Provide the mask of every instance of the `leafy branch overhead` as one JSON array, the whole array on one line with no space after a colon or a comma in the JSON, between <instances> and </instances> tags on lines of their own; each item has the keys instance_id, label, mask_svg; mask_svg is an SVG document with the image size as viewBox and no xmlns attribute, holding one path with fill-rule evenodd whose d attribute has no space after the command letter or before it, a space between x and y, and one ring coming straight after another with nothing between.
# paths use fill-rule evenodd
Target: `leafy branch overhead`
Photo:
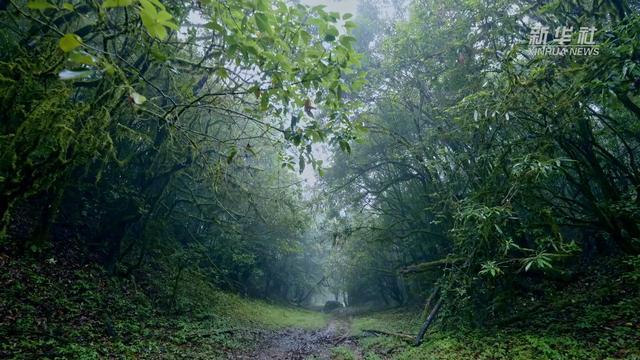
<instances>
[{"instance_id":1,"label":"leafy branch overhead","mask_svg":"<svg viewBox=\"0 0 640 360\"><path fill-rule=\"evenodd\" d=\"M60 34L59 47L67 56L67 68L59 71L62 79L89 81L112 76L119 86L132 87L152 101L146 106L159 105L154 111L159 118L176 121L185 112L226 97L242 98L246 105L238 109L227 109L250 118L265 117L269 119L262 126L284 134L287 141L293 140L294 147L312 157L306 149L315 141L334 141L334 134L342 143L354 138L350 117L351 101L345 97L351 90L353 80L361 82L364 75L353 73L359 62L359 55L352 49L355 39L347 33L340 34L337 28L340 14L325 11L322 6L311 7L300 5L289 7L282 1L266 1L202 2L196 9L177 3L166 6L158 0L106 0L97 7L93 5L59 7L44 0L30 0L27 5L28 11L18 9L24 16L38 21L49 31ZM202 76L202 81L190 97L175 100L160 90L161 86L143 75L140 67L149 60L180 75ZM134 38L149 50L145 58L135 58L128 54ZM292 117L301 118L293 134L289 136L282 125ZM311 101L322 111L322 120L302 117L306 114L312 117L309 105ZM89 25L85 19L93 16L95 20ZM133 13L137 22L130 23ZM60 19L50 24L48 19Z\"/></svg>"},{"instance_id":2,"label":"leafy branch overhead","mask_svg":"<svg viewBox=\"0 0 640 360\"><path fill-rule=\"evenodd\" d=\"M94 2L34 0L9 2L6 11L0 12L3 52L0 67L1 107L8 118L2 125L0 161L0 232L13 240L13 220L34 197L55 203L42 208L42 229L19 246L37 255L46 252L54 241L49 233L63 216L67 227L98 254L97 259L109 273L128 273L156 263L179 280L186 273L207 276L207 283L239 292L241 286L229 274L244 273L246 291L258 292L269 278L268 287L290 287L303 294L304 287L318 279L280 275L283 266L315 267L301 256L308 213L301 211L301 188L295 171L311 165L322 172L323 161L314 158L313 144L349 141L353 138L351 115L356 104L348 97L356 80L362 83L364 75L356 72L360 57L346 28L336 33L341 16L322 7L290 6L284 1L207 1L109 0ZM179 288L174 288L172 307L179 308ZM282 258L283 262L265 263L255 260L268 257ZM88 234L78 234L83 223L88 225Z\"/></svg>"}]
</instances>

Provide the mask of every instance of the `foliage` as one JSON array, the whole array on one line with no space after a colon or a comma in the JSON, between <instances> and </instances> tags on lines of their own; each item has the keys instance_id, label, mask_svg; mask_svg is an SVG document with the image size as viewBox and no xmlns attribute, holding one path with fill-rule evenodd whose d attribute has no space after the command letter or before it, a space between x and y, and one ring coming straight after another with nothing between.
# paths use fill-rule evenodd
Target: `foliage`
<instances>
[{"instance_id":1,"label":"foliage","mask_svg":"<svg viewBox=\"0 0 640 360\"><path fill-rule=\"evenodd\" d=\"M633 290L634 283L625 280L625 272L603 275L611 263L596 265L596 270L584 279L567 286L555 287L552 282L544 284L545 294L533 302L538 306L532 311L531 299L513 298L514 305L523 312L509 319L498 318L493 325L472 329L462 324L451 330L441 327L426 334L424 343L418 347L413 347L393 337L364 338L362 343L366 353L383 354L391 351L393 359L458 359L462 358L497 359L551 359L636 358L640 355L637 338L638 317L636 309L638 305L637 290ZM398 333L416 333L421 323L415 316L415 309L397 309L358 316L354 319L353 328L354 334L359 334L361 329L375 329Z\"/></svg>"},{"instance_id":2,"label":"foliage","mask_svg":"<svg viewBox=\"0 0 640 360\"><path fill-rule=\"evenodd\" d=\"M145 294L145 285L132 280L114 279L98 267L75 268L59 263L49 262L15 261L3 256L1 264L2 274L0 281L2 285L0 305L4 315L0 324L0 354L14 358L54 357L99 358L115 354L138 358L218 358L228 351L252 345L248 335L257 328L275 329L293 326L315 329L323 327L327 321L323 314L278 306L255 300L249 300L213 289L206 290L212 302L198 313L176 316L160 312L153 305L153 298Z\"/></svg>"},{"instance_id":3,"label":"foliage","mask_svg":"<svg viewBox=\"0 0 640 360\"><path fill-rule=\"evenodd\" d=\"M0 4L0 260L2 267L2 354L26 357L103 357L113 353L127 357L220 356L247 340L246 326L321 328L325 316L239 297L262 298L288 305L309 305L315 295L333 297L355 310L399 306L402 310L358 319L353 328L358 337L367 326L414 334L427 314L438 311L439 334L429 333L425 345L411 349L391 338L364 339L372 359L389 350L400 358L537 358L638 357L637 324L640 235L640 80L640 3L634 0L510 1L361 1L357 17L283 0L208 0L189 2L170 0L107 0L100 2L52 0L13 0ZM527 40L534 26L594 28L598 51L588 56L533 54ZM310 167L322 177L316 190L303 183ZM353 358L350 349L335 347L335 358Z\"/></svg>"},{"instance_id":4,"label":"foliage","mask_svg":"<svg viewBox=\"0 0 640 360\"><path fill-rule=\"evenodd\" d=\"M332 353L331 358L333 360L352 360L356 359L356 358L349 348L343 346L339 346L332 349Z\"/></svg>"},{"instance_id":5,"label":"foliage","mask_svg":"<svg viewBox=\"0 0 640 360\"><path fill-rule=\"evenodd\" d=\"M59 255L57 250L68 247L81 254L72 254L104 265L111 273L125 276L149 274L162 293L164 305L178 312L198 305L199 287L215 286L256 296L295 301L313 276L287 274L285 269L306 267L302 233L308 219L297 178L291 172L294 156L301 172L307 163L320 170L322 162L314 160L313 144L324 141L343 144L351 138L350 103L344 98L351 90L357 58L349 32L337 33L340 14L301 5L289 6L283 1L208 1L196 4L159 0L107 1L100 3L76 3L41 1L12 1L0 15L2 51L0 58L0 94L2 115L0 169L0 212L5 248L16 254ZM30 215L26 222L18 220L24 212Z\"/></svg>"},{"instance_id":6,"label":"foliage","mask_svg":"<svg viewBox=\"0 0 640 360\"><path fill-rule=\"evenodd\" d=\"M4 3L0 18L0 255L27 267L32 260L38 266L23 276L88 287L72 297L53 287L50 293L29 281L22 285L26 295L13 288L8 298L27 308L14 310L7 322L18 329L4 351L92 357L113 353L129 356L157 357L164 349L157 337L175 324L165 316L215 311L212 323L177 320L184 331L176 332L175 353L187 343L186 338L208 327L225 331L224 318L232 324L259 320L261 326L272 327L302 323L306 328L322 325L323 315L289 311L220 294L220 290L287 303L304 303L309 297L309 287L321 278L320 266L312 261L311 239L304 236L310 219L299 178L292 170L303 171L306 165L321 170L322 162L314 159L314 146L321 142L345 144L353 137L350 116L354 103L347 99L354 81L363 81L356 71L358 60L349 31L337 31L341 14L278 0L207 1L111 0L96 2L17 0ZM200 345L214 357L232 342L224 334L203 339ZM42 336L40 320L50 305L64 312ZM108 325L123 338L104 338L104 326ZM118 295L121 286L125 294L143 298L145 305ZM47 273L56 263L63 264L64 273ZM88 264L91 272L68 270ZM93 273L102 267L113 279ZM157 333L152 317L162 315ZM109 312L119 315L120 319L103 320ZM151 332L156 339L146 343L142 337ZM122 308L111 308L110 301L117 301ZM74 276L94 276L94 282Z\"/></svg>"},{"instance_id":7,"label":"foliage","mask_svg":"<svg viewBox=\"0 0 640 360\"><path fill-rule=\"evenodd\" d=\"M368 44L363 62L371 81L359 95L369 104L358 113L359 145L348 154L337 152L325 179L326 191L334 197L326 209L344 245L341 249L342 268L348 276L344 286L361 299L399 305L422 302L436 288L442 288L441 296L445 299L444 315L451 325L462 323L478 326L512 311L512 299L532 292L542 281L576 279L602 258L638 254L638 225L637 148L638 92L635 62L638 27L638 2L590 1L554 2L545 5L524 1L424 1L411 1L407 19L391 19L387 30L369 30L379 38ZM549 28L595 26L599 53L591 56L552 56L532 54L527 41L533 27L540 24ZM382 15L368 11L361 23L365 26ZM376 289L373 295L358 293L358 289Z\"/></svg>"}]
</instances>

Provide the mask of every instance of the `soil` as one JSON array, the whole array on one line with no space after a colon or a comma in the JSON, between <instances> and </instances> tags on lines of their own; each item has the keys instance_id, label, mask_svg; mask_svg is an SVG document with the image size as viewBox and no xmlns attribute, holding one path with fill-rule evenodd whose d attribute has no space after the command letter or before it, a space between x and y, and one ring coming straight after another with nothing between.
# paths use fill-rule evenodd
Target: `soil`
<instances>
[{"instance_id":1,"label":"soil","mask_svg":"<svg viewBox=\"0 0 640 360\"><path fill-rule=\"evenodd\" d=\"M250 359L265 360L269 359L288 360L317 359L331 359L332 349L339 346L349 348L357 359L362 359L362 353L355 339L350 336L350 323L348 319L336 318L330 320L326 328L319 330L309 330L293 328L263 334L257 339L258 343L255 348L248 352L232 354L227 359Z\"/></svg>"}]
</instances>

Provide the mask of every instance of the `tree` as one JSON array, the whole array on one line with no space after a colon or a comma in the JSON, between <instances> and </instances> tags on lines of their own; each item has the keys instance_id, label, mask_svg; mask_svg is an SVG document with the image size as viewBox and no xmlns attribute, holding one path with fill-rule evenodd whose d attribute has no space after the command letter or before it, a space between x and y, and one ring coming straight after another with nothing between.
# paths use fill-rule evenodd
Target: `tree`
<instances>
[{"instance_id":1,"label":"tree","mask_svg":"<svg viewBox=\"0 0 640 360\"><path fill-rule=\"evenodd\" d=\"M113 273L123 276L153 272L163 279L172 307L177 308L182 279L187 276L230 289L256 294L267 278L279 285L261 295L292 299L292 287L300 281L298 275L283 274L282 269L297 260L305 216L296 177L287 171L321 164L313 158L313 144L324 141L342 143L351 138L350 103L344 98L350 91L358 61L349 33L337 31L340 14L326 11L321 7L289 6L283 1L207 1L195 3L149 0L74 3L59 1L11 1L0 15L2 50L0 61L1 134L0 177L0 214L5 242L21 252L44 254L52 248L72 247L88 261L99 261ZM21 214L29 213L28 221L20 222Z\"/></svg>"}]
</instances>

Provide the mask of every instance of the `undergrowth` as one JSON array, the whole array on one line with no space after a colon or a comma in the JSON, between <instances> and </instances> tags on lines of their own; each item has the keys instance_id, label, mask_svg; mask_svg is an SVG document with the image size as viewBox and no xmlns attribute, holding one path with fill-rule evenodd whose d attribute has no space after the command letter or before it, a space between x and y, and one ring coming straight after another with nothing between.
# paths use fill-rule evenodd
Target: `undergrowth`
<instances>
[{"instance_id":1,"label":"undergrowth","mask_svg":"<svg viewBox=\"0 0 640 360\"><path fill-rule=\"evenodd\" d=\"M361 343L367 356L398 359L554 359L640 359L640 289L636 268L614 274L604 265L566 286L553 286L549 284L535 311L514 317L514 321L494 320L501 325L468 328L461 324L457 326L445 326L440 322L427 332L422 344L417 348L397 337L389 336L368 336L362 330L371 329L416 335L420 326L419 310L396 309L357 317L353 320L352 331L355 336L363 336Z\"/></svg>"},{"instance_id":2,"label":"undergrowth","mask_svg":"<svg viewBox=\"0 0 640 360\"><path fill-rule=\"evenodd\" d=\"M320 328L326 324L325 314L269 304L262 301L244 299L239 296L209 289L207 297L211 302L208 307L200 306L203 311L179 314L160 310L151 290L133 280L110 277L98 266L70 266L59 264L52 258L44 261L16 260L0 254L0 358L6 357L18 359L49 358L71 358L94 359L100 358L199 359L225 358L225 354L253 344L253 339L259 337L261 331L286 327Z\"/></svg>"}]
</instances>

